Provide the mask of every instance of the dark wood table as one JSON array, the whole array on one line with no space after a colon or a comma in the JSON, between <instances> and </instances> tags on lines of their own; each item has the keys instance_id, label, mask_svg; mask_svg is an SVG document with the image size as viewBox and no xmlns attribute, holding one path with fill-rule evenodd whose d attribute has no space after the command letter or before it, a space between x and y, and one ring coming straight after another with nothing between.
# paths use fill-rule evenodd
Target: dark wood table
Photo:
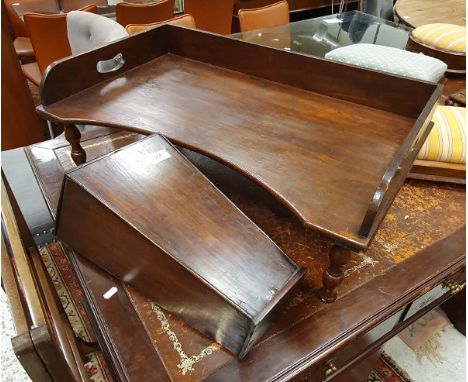
<instances>
[{"instance_id":1,"label":"dark wood table","mask_svg":"<svg viewBox=\"0 0 468 382\"><path fill-rule=\"evenodd\" d=\"M315 293L321 282L321 268L326 265L328 244L320 235L303 227L291 213L253 182L206 157L184 150L184 154L223 192L275 241L289 256L308 271L299 292L277 322L241 362L207 338L202 336L172 315L164 311L132 288L121 283L69 249L68 253L80 280L86 296L85 303L101 346L117 380L140 381L193 381L197 380L234 381L292 380L309 381L361 381L365 378L352 379L353 371L361 368L382 344L423 314L449 298L460 289L464 282L465 252L465 192L464 187L413 181L404 184L367 253L356 253L345 270L345 277L338 300L332 304L325 304L318 299ZM31 215L32 204L23 200L36 200L49 223L54 224L45 205L52 205L64 171L74 167L68 143L61 138L28 148L28 155L42 192L33 191L31 172L11 170L30 170L29 164L9 154L2 164L28 221L34 220ZM100 130L82 133L90 160L143 137L134 133ZM114 286L118 292L107 300L103 295ZM408 316L410 306L413 313Z\"/></svg>"}]
</instances>

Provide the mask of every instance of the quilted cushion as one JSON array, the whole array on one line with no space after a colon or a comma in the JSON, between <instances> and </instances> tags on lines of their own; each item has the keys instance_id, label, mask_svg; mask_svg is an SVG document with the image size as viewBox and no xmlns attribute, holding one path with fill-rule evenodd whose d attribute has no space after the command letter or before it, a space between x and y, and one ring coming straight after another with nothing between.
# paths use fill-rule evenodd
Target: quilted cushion
<instances>
[{"instance_id":1,"label":"quilted cushion","mask_svg":"<svg viewBox=\"0 0 468 382\"><path fill-rule=\"evenodd\" d=\"M438 50L454 53L466 53L466 28L462 26L440 23L436 23L432 24L429 24L418 27L411 32L413 39L425 45Z\"/></svg>"},{"instance_id":2,"label":"quilted cushion","mask_svg":"<svg viewBox=\"0 0 468 382\"><path fill-rule=\"evenodd\" d=\"M447 106L438 106L435 111L433 117L434 126L419 153L417 159L464 164L466 163L466 108Z\"/></svg>"},{"instance_id":3,"label":"quilted cushion","mask_svg":"<svg viewBox=\"0 0 468 382\"><path fill-rule=\"evenodd\" d=\"M443 76L448 66L443 62L437 59L423 55L395 48L371 44L355 44L335 49L325 55L325 58L374 70L397 75L409 78L431 82L438 82Z\"/></svg>"},{"instance_id":4,"label":"quilted cushion","mask_svg":"<svg viewBox=\"0 0 468 382\"><path fill-rule=\"evenodd\" d=\"M128 36L128 34L124 27L119 24L115 21L103 16L88 12L78 11L72 11L67 14L67 28L68 38L73 56L99 47L106 45L115 40Z\"/></svg>"}]
</instances>

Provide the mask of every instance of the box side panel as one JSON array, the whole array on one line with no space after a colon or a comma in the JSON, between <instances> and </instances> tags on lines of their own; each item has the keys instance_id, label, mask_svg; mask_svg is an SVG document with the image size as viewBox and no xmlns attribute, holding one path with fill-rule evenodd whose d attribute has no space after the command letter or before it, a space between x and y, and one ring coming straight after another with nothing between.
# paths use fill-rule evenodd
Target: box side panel
<instances>
[{"instance_id":1,"label":"box side panel","mask_svg":"<svg viewBox=\"0 0 468 382\"><path fill-rule=\"evenodd\" d=\"M278 294L272 302L258 315L253 319L253 323L245 339L241 350L239 354L239 358L243 358L268 330L280 312L287 307L293 295L297 292L298 284L298 280L300 280L306 270L300 269L291 279L285 287L282 292Z\"/></svg>"},{"instance_id":2,"label":"box side panel","mask_svg":"<svg viewBox=\"0 0 468 382\"><path fill-rule=\"evenodd\" d=\"M227 301L250 317L256 316L274 297L281 290L297 269L296 265L245 215L162 137L153 136L103 158L82 166L68 175L75 183L99 200L109 209L132 226L150 241L161 248L185 269L216 291Z\"/></svg>"},{"instance_id":3,"label":"box side panel","mask_svg":"<svg viewBox=\"0 0 468 382\"><path fill-rule=\"evenodd\" d=\"M213 338L234 353L238 354L252 321L200 280L195 277L163 251L145 238L141 234L67 177L64 188L57 232L58 237L66 242L82 255L117 278L135 287L167 310L178 315L200 332Z\"/></svg>"}]
</instances>

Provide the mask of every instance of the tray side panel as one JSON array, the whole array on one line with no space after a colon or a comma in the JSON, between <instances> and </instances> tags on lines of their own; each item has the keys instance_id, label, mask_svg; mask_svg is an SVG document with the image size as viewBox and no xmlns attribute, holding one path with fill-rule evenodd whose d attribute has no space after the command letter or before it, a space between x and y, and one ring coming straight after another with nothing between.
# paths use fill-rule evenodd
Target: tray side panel
<instances>
[{"instance_id":1,"label":"tray side panel","mask_svg":"<svg viewBox=\"0 0 468 382\"><path fill-rule=\"evenodd\" d=\"M435 89L436 85L338 63L318 58L258 45L209 33L202 33L188 29L170 26L168 38L170 52L188 58L299 88L356 103L403 115L408 117L417 118ZM404 96L411 93L411 100Z\"/></svg>"},{"instance_id":2,"label":"tray side panel","mask_svg":"<svg viewBox=\"0 0 468 382\"><path fill-rule=\"evenodd\" d=\"M166 53L168 49L167 38L167 30L164 26L151 30L152 34L137 34L129 38L124 38L103 47L75 56L58 61L47 68L42 78L40 89L41 105L48 105L90 87L99 82L118 76L134 68ZM110 60L123 51L125 63L121 69L107 73L99 73L96 68L97 62L101 60ZM112 91L111 87L108 91Z\"/></svg>"},{"instance_id":3,"label":"tray side panel","mask_svg":"<svg viewBox=\"0 0 468 382\"><path fill-rule=\"evenodd\" d=\"M310 91L414 118L418 116L434 89L435 85L337 63L331 61L263 46L202 31L168 25L164 25L117 41L104 47L73 57L62 60L49 67L43 78L41 86L41 99L44 106L52 103L88 88L104 80L120 75L165 53L169 50L173 53L188 58ZM121 52L126 62L122 69L108 74L99 74L96 70L97 61L110 59ZM411 100L401 96L411 94Z\"/></svg>"},{"instance_id":4,"label":"tray side panel","mask_svg":"<svg viewBox=\"0 0 468 382\"><path fill-rule=\"evenodd\" d=\"M359 233L371 240L391 205L408 174L417 155L428 136L433 126L432 117L437 105L436 103L442 91L442 86L438 85L421 114L418 118L399 150L398 150L384 175L380 184L375 193L364 218Z\"/></svg>"}]
</instances>

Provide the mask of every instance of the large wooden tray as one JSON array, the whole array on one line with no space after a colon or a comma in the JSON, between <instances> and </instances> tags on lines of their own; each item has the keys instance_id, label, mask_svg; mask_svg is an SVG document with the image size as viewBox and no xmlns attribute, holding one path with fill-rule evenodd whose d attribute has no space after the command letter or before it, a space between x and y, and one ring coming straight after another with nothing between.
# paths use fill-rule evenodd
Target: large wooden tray
<instances>
[{"instance_id":1,"label":"large wooden tray","mask_svg":"<svg viewBox=\"0 0 468 382\"><path fill-rule=\"evenodd\" d=\"M207 33L167 25L116 42L100 49L59 62L48 69L41 85L42 104L38 109L42 116L66 125L66 134L72 145L72 155L77 163L85 161L85 153L79 144L79 134L72 123L85 123L116 127L145 134L160 133L172 142L213 158L254 180L288 208L307 226L319 231L348 249L358 251L367 248L432 126L429 122L433 106L441 91L441 85L420 82L249 43ZM327 300L334 300L334 283L341 277L339 268L348 257L342 250L334 250L330 256L333 267L325 278ZM126 60L123 67L113 72L102 74L95 68L99 61L111 59L119 54ZM404 94L411 94L413 99L409 103Z\"/></svg>"}]
</instances>

